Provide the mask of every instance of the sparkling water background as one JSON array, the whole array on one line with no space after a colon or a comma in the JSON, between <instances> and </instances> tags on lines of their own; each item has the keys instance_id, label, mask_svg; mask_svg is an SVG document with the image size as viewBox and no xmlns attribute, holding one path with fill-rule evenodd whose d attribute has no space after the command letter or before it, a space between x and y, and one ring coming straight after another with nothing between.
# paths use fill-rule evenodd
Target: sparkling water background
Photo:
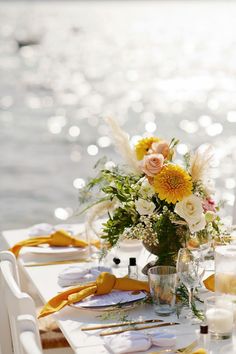
<instances>
[{"instance_id":1,"label":"sparkling water background","mask_svg":"<svg viewBox=\"0 0 236 354\"><path fill-rule=\"evenodd\" d=\"M230 222L234 203L236 147L236 3L224 1L146 1L30 1L26 2L0 1L0 128L1 142L0 221L2 229L23 227L40 222L76 222L77 218L72 216L78 206L77 201L78 190L93 173L92 167L98 158L105 155L118 162L119 158L112 145L112 139L103 117L107 115L113 115L130 135L131 143L135 142L138 136L145 134L155 134L168 139L174 136L180 139L177 158L202 143L211 143L215 151L212 173L216 183L216 196L226 201L223 216Z\"/></svg>"}]
</instances>

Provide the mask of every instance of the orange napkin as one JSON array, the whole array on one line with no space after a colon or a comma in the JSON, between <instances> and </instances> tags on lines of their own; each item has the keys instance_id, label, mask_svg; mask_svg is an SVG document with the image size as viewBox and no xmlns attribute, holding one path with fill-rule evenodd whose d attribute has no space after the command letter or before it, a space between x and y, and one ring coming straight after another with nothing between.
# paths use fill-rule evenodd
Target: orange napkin
<instances>
[{"instance_id":1,"label":"orange napkin","mask_svg":"<svg viewBox=\"0 0 236 354\"><path fill-rule=\"evenodd\" d=\"M91 282L86 284L71 288L64 292L60 293L51 299L43 308L40 313L38 317L43 317L56 312L60 310L67 305L78 302L91 295L101 295L110 293L113 289L125 291L144 291L149 292L149 287L148 282L131 279L126 277L122 278L117 278L112 274L106 272L102 272L97 278L95 282Z\"/></svg>"},{"instance_id":2,"label":"orange napkin","mask_svg":"<svg viewBox=\"0 0 236 354\"><path fill-rule=\"evenodd\" d=\"M215 275L214 274L210 275L207 279L206 278L203 282L206 288L211 291L214 292L215 290Z\"/></svg>"},{"instance_id":3,"label":"orange napkin","mask_svg":"<svg viewBox=\"0 0 236 354\"><path fill-rule=\"evenodd\" d=\"M67 233L66 231L62 230L58 230L52 234L48 236L46 236L31 238L22 241L18 243L8 250L14 253L16 257L18 256L20 251L22 247L29 246L37 246L43 244L48 244L51 246L57 246L61 247L65 246L84 247L88 246L88 243L82 240L76 238ZM93 241L92 244L97 247L99 247L99 241Z\"/></svg>"}]
</instances>

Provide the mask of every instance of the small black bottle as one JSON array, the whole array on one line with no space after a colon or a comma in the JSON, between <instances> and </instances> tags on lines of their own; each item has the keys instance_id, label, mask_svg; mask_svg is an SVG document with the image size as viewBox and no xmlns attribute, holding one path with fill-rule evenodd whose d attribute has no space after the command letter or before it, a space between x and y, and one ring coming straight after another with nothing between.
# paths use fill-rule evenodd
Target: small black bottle
<instances>
[{"instance_id":1,"label":"small black bottle","mask_svg":"<svg viewBox=\"0 0 236 354\"><path fill-rule=\"evenodd\" d=\"M136 258L132 257L133 258L129 258L128 275L129 278L134 279L138 279L138 268L136 262Z\"/></svg>"}]
</instances>

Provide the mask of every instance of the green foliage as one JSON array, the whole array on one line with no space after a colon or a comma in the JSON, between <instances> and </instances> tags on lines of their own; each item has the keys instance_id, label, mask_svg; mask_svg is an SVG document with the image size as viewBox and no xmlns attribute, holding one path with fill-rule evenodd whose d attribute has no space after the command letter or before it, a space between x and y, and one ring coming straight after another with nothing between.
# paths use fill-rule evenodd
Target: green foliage
<instances>
[{"instance_id":1,"label":"green foliage","mask_svg":"<svg viewBox=\"0 0 236 354\"><path fill-rule=\"evenodd\" d=\"M125 203L129 203L127 202L133 201L137 198L139 186L137 184L141 177L140 175L133 175L131 174L127 175L123 175L115 171L105 170L102 171L103 177L108 183L109 181L109 185L105 185L102 189L102 190L105 194L109 195L110 199L117 198L120 202Z\"/></svg>"},{"instance_id":2,"label":"green foliage","mask_svg":"<svg viewBox=\"0 0 236 354\"><path fill-rule=\"evenodd\" d=\"M117 322L126 322L130 321L129 317L128 317L129 315L121 309L122 310L117 310L116 308L116 311L104 311L101 315L95 316L98 318L102 320L113 320Z\"/></svg>"},{"instance_id":3,"label":"green foliage","mask_svg":"<svg viewBox=\"0 0 236 354\"><path fill-rule=\"evenodd\" d=\"M113 247L116 244L119 238L123 233L125 229L134 225L137 223L139 215L135 209L134 201L138 198L138 192L141 184L140 180L143 175L128 174L116 168L111 170L105 169L101 170L97 176L91 180L81 192L80 202L88 205L80 212L82 213L86 211L91 207L105 200L116 200L119 204L112 215L108 215L108 220L104 225L102 238L107 240ZM97 193L93 193L95 189Z\"/></svg>"},{"instance_id":4,"label":"green foliage","mask_svg":"<svg viewBox=\"0 0 236 354\"><path fill-rule=\"evenodd\" d=\"M181 303L184 306L189 306L189 298L188 291L186 287L182 282L177 289L176 293L177 297L177 298ZM191 304L191 309L194 316L201 320L204 320L204 315L203 311L199 310L197 307L195 300L202 302L195 294L194 299ZM178 318L179 316L181 311L179 306L177 306L178 311L177 313Z\"/></svg>"},{"instance_id":5,"label":"green foliage","mask_svg":"<svg viewBox=\"0 0 236 354\"><path fill-rule=\"evenodd\" d=\"M183 157L184 161L184 165L187 171L190 169L190 161L191 155L188 151L186 154L185 153Z\"/></svg>"},{"instance_id":6,"label":"green foliage","mask_svg":"<svg viewBox=\"0 0 236 354\"><path fill-rule=\"evenodd\" d=\"M157 235L159 243L158 246L158 264L163 265L176 265L176 259L175 259L179 249L181 248L181 238L177 234L176 229L176 225L174 225L166 214L162 214L158 219L153 225L153 228Z\"/></svg>"},{"instance_id":7,"label":"green foliage","mask_svg":"<svg viewBox=\"0 0 236 354\"><path fill-rule=\"evenodd\" d=\"M138 215L135 211L135 209L132 210L128 208L129 209L127 209L119 207L114 211L113 216L109 215L109 218L107 222L103 224L104 228L103 229L103 233L102 238L106 240L113 246L115 245L126 228L132 227L133 225L137 223L138 219Z\"/></svg>"},{"instance_id":8,"label":"green foliage","mask_svg":"<svg viewBox=\"0 0 236 354\"><path fill-rule=\"evenodd\" d=\"M92 206L104 200L112 200L115 198L122 202L124 202L137 199L137 195L138 187L137 183L142 176L140 175L125 174L117 168L113 168L112 170L104 169L99 172L96 177L91 179L87 185L79 191L79 204L84 207L80 213L82 213L88 209Z\"/></svg>"}]
</instances>

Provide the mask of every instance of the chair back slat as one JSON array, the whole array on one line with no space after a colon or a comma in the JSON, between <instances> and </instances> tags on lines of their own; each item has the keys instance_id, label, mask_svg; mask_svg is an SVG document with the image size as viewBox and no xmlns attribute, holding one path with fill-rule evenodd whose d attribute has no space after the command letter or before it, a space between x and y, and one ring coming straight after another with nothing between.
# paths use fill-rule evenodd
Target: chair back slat
<instances>
[{"instance_id":1,"label":"chair back slat","mask_svg":"<svg viewBox=\"0 0 236 354\"><path fill-rule=\"evenodd\" d=\"M3 354L5 352L11 354L13 353L13 347L11 333L9 318L6 304L4 300L5 296L4 291L4 282L3 278L1 274L1 268L0 271L0 310L1 317L0 326L0 348ZM0 262L7 261L11 264L11 269L12 275L14 278L17 284L19 284L19 276L15 257L11 252L7 251L4 251L0 252Z\"/></svg>"},{"instance_id":2,"label":"chair back slat","mask_svg":"<svg viewBox=\"0 0 236 354\"><path fill-rule=\"evenodd\" d=\"M40 339L38 335L38 331L34 316L28 315L21 315L19 316L18 316L16 321L17 331L22 351L23 354L42 354Z\"/></svg>"},{"instance_id":3,"label":"chair back slat","mask_svg":"<svg viewBox=\"0 0 236 354\"><path fill-rule=\"evenodd\" d=\"M32 299L28 294L21 292L18 281L19 279L17 269L12 261L10 256L3 259L2 255L0 265L0 270L3 295L4 300L6 307L8 315L8 332L10 325L10 330L12 341L14 354L23 354L23 352L18 333L17 324L17 319L19 316L27 314L34 318L36 324L36 314L35 305ZM37 330L37 334L39 338L39 333Z\"/></svg>"}]
</instances>

